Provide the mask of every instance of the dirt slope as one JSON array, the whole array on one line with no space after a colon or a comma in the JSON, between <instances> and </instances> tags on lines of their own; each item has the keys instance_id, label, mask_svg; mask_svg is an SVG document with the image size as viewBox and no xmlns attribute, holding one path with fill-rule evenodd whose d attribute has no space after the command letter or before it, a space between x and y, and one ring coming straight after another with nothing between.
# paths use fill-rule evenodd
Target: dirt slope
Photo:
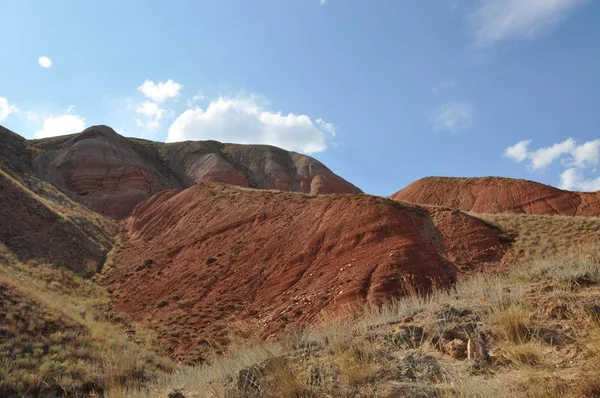
<instances>
[{"instance_id":1,"label":"dirt slope","mask_svg":"<svg viewBox=\"0 0 600 398\"><path fill-rule=\"evenodd\" d=\"M24 139L5 129L0 129L0 136L0 209L0 265L18 262L46 263L67 268L81 275L92 275L100 269L113 242L113 238L117 231L117 225L79 204L71 200L51 185L35 177L30 168L31 154L28 150Z\"/></svg>"},{"instance_id":2,"label":"dirt slope","mask_svg":"<svg viewBox=\"0 0 600 398\"><path fill-rule=\"evenodd\" d=\"M257 328L264 337L277 333L289 326L310 322L324 309L337 310L364 303L379 303L404 294L409 284L420 290L430 289L433 284L447 286L457 278L457 265L463 270L473 269L476 264L498 264L508 246L498 230L462 213L438 209L430 212L417 206L399 204L386 199L359 195L315 196L269 191L252 190L217 184L199 184L183 191L165 191L141 203L126 222L129 237L115 254L113 269L109 270L106 281L114 291L116 301L114 309L128 313L138 320L150 318L161 339L169 345L174 358L189 360L201 359L203 351L212 340L225 345L236 337L235 325L241 322L245 328ZM454 229L457 233L444 235L440 230ZM456 220L456 228L447 223Z\"/></svg>"},{"instance_id":3,"label":"dirt slope","mask_svg":"<svg viewBox=\"0 0 600 398\"><path fill-rule=\"evenodd\" d=\"M391 199L426 205L432 205L456 208L465 211L471 211L481 213L499 213L503 212L535 214L539 215L600 216L600 192L576 192L566 191L542 184L530 181L496 177L469 178L428 177L417 181L392 195Z\"/></svg>"},{"instance_id":4,"label":"dirt slope","mask_svg":"<svg viewBox=\"0 0 600 398\"><path fill-rule=\"evenodd\" d=\"M32 154L32 162L38 176L54 185L71 198L102 214L115 218L123 218L142 200L164 189L182 189L199 182L217 182L262 189L275 189L316 194L337 193L360 193L359 189L336 175L321 163L310 157L269 146L224 144L214 141L190 142L167 144L123 137L107 126L92 126L81 133L73 135L25 142Z\"/></svg>"}]
</instances>

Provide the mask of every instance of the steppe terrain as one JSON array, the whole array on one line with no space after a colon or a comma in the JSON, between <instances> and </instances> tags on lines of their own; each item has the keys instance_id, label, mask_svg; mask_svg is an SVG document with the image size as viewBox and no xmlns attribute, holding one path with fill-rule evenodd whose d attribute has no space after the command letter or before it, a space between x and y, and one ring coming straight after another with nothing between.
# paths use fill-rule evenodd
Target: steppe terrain
<instances>
[{"instance_id":1,"label":"steppe terrain","mask_svg":"<svg viewBox=\"0 0 600 398\"><path fill-rule=\"evenodd\" d=\"M106 126L92 126L76 135L29 141L0 126L0 396L215 397L534 397L600 397L600 193L568 192L530 181L501 178L424 178L386 198L368 195L311 157L269 146L228 144L211 141L166 144L122 137Z\"/></svg>"}]
</instances>

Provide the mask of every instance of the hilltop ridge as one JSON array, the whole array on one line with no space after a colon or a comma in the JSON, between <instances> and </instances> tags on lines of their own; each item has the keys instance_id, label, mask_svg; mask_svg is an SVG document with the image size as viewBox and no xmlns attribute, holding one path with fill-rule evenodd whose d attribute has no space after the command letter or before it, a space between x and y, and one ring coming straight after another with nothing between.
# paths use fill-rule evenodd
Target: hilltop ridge
<instances>
[{"instance_id":1,"label":"hilltop ridge","mask_svg":"<svg viewBox=\"0 0 600 398\"><path fill-rule=\"evenodd\" d=\"M391 199L426 205L430 205L450 207L465 211L470 211L478 213L522 213L542 215L595 216L600 215L600 192L575 192L563 190L543 184L527 180L496 177L463 178L449 177L427 177L419 180L391 195Z\"/></svg>"},{"instance_id":2,"label":"hilltop ridge","mask_svg":"<svg viewBox=\"0 0 600 398\"><path fill-rule=\"evenodd\" d=\"M190 141L178 143L162 143L123 137L107 126L100 125L90 127L77 134L37 140L27 140L3 128L0 132L0 137L7 145L0 155L11 160L6 162L11 164L20 163L22 167L34 172L37 177L52 184L72 199L102 214L119 219L129 214L140 201L164 189L183 189L200 182L218 182L259 189L273 189L314 194L349 193L360 193L359 189L331 171L324 164L309 156L266 145L247 145L222 143L215 141ZM14 160L17 152L22 158L18 163Z\"/></svg>"}]
</instances>

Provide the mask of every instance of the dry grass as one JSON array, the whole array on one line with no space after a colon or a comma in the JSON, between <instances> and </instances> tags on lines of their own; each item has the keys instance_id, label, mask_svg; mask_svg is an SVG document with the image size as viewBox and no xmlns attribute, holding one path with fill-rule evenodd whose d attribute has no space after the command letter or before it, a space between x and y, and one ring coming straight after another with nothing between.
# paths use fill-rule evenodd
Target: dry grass
<instances>
[{"instance_id":1,"label":"dry grass","mask_svg":"<svg viewBox=\"0 0 600 398\"><path fill-rule=\"evenodd\" d=\"M560 256L582 246L593 245L600 241L600 217L551 216L503 213L495 214L470 213L470 215L501 228L502 230L515 236L515 240L511 249L514 261L519 261Z\"/></svg>"},{"instance_id":2,"label":"dry grass","mask_svg":"<svg viewBox=\"0 0 600 398\"><path fill-rule=\"evenodd\" d=\"M96 273L103 263L105 254L112 248L114 237L118 231L117 223L105 218L79 204L72 201L50 184L41 181L29 174L23 174L19 180L0 169L0 184L4 188L1 193L0 220L2 227L0 231L0 264L8 263L39 262L48 263L68 269L81 275L90 276Z\"/></svg>"},{"instance_id":3,"label":"dry grass","mask_svg":"<svg viewBox=\"0 0 600 398\"><path fill-rule=\"evenodd\" d=\"M510 360L511 364L519 366L534 367L540 367L543 363L543 352L541 343L537 342L528 342L526 343L521 343L509 345L505 345L502 351L506 358Z\"/></svg>"},{"instance_id":4,"label":"dry grass","mask_svg":"<svg viewBox=\"0 0 600 398\"><path fill-rule=\"evenodd\" d=\"M47 266L4 265L0 269L0 384L0 396L35 396L46 397L97 394L115 388L142 386L174 368L170 361L152 351L155 347L151 335L137 327L136 343L129 341L123 327L109 322L104 317L104 310L109 302L109 296L102 288L63 269L53 269Z\"/></svg>"},{"instance_id":5,"label":"dry grass","mask_svg":"<svg viewBox=\"0 0 600 398\"><path fill-rule=\"evenodd\" d=\"M492 320L496 334L500 336L505 340L511 343L521 344L527 342L530 338L532 333L529 318L529 313L525 311L525 309L517 307L510 307L505 310L493 316L491 320Z\"/></svg>"},{"instance_id":6,"label":"dry grass","mask_svg":"<svg viewBox=\"0 0 600 398\"><path fill-rule=\"evenodd\" d=\"M349 318L339 318L327 313L310 329L284 339L274 346L256 345L237 351L198 367L189 367L144 389L135 391L134 396L146 397L163 396L174 389L183 391L185 396L219 397L274 396L304 397L341 396L390 397L394 396L451 397L526 397L593 396L600 393L600 331L600 323L576 305L586 297L600 293L599 263L585 251L566 257L527 263L505 275L480 275L459 283L454 290L436 292L428 297L413 295L386 306L375 308L365 307ZM558 281L581 281L582 275L587 282L559 290L573 308L568 318L548 319L540 305L554 299L556 290L540 291L539 286ZM476 363L454 358L442 347L454 338L483 339L489 357ZM577 341L559 344L541 337L550 330L558 332L558 324L564 330L573 330L569 335Z\"/></svg>"},{"instance_id":7,"label":"dry grass","mask_svg":"<svg viewBox=\"0 0 600 398\"><path fill-rule=\"evenodd\" d=\"M5 313L14 320L26 314L34 314L23 328L11 332L21 340L9 339L10 348L4 347L0 352L11 352L2 359L3 378L0 390L51 396L96 391L108 397L163 397L174 390L182 391L186 397L306 397L339 396L391 397L395 396L450 397L557 397L561 396L588 397L600 391L600 319L580 304L589 296L600 295L599 264L587 251L563 258L547 259L525 264L506 275L479 275L458 284L455 290L436 292L427 297L414 294L386 306L363 308L347 319L324 313L314 327L271 344L260 343L251 336L253 328L236 322L232 327L240 339L235 349L224 356L215 356L205 365L182 368L162 378L154 378L174 367L144 347L152 347L154 341L139 328L136 345L127 340L121 327L105 322L97 310L108 303L109 295L95 284L67 272L40 266L2 267L0 282L22 297ZM451 357L442 346L456 337L461 339L480 338L485 340L489 358L476 364ZM540 333L559 323L577 342L557 346L543 340ZM539 305L558 298L569 306L568 317L550 321L545 318L546 309ZM558 368L554 365L566 352L575 353ZM24 347L31 355L14 354L17 347ZM252 346L240 347L241 341L253 340ZM51 325L60 325L60 331L51 332ZM551 285L551 290L539 288Z\"/></svg>"}]
</instances>

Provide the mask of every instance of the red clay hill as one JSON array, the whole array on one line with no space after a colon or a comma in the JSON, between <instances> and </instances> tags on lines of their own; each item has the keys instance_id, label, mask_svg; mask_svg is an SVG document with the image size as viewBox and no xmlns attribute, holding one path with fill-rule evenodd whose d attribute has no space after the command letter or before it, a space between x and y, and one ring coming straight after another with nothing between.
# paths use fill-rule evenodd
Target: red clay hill
<instances>
[{"instance_id":1,"label":"red clay hill","mask_svg":"<svg viewBox=\"0 0 600 398\"><path fill-rule=\"evenodd\" d=\"M600 192L574 192L562 190L539 183L525 180L494 177L472 178L427 177L413 183L392 195L391 199L425 205L443 206L480 213L523 213L539 215L596 216L600 216Z\"/></svg>"},{"instance_id":2,"label":"red clay hill","mask_svg":"<svg viewBox=\"0 0 600 398\"><path fill-rule=\"evenodd\" d=\"M190 361L202 359L209 345L227 345L250 328L266 337L315 320L323 310L341 311L366 303L380 303L407 293L407 288L425 292L435 286L448 287L460 276L502 264L511 242L502 231L460 211L438 208L426 208L363 194L313 158L272 147L225 144L211 141L164 144L121 137L108 127L94 126L76 135L29 141L5 129L0 129L0 216L0 263L14 261L63 266L86 277L102 271L102 279L113 293L114 309L138 321L148 321L175 358ZM122 218L120 244L113 249L117 224L103 215Z\"/></svg>"},{"instance_id":3,"label":"red clay hill","mask_svg":"<svg viewBox=\"0 0 600 398\"><path fill-rule=\"evenodd\" d=\"M463 213L446 209L427 209L367 195L330 195L318 196L241 188L227 185L201 183L185 190L167 190L140 203L124 223L126 230L122 243L113 255L114 267L106 273L105 281L114 293L114 309L128 314L136 320L148 320L164 343L169 345L173 358L190 361L201 359L208 346L215 343L225 345L236 338L236 325L257 330L264 337L274 335L288 327L313 321L322 310L342 311L347 308L366 303L379 303L404 294L408 285L422 291L437 286L449 286L464 272L500 263L509 245L501 231Z\"/></svg>"},{"instance_id":4,"label":"red clay hill","mask_svg":"<svg viewBox=\"0 0 600 398\"><path fill-rule=\"evenodd\" d=\"M30 153L35 173L42 179L51 183L71 198L100 213L115 218L124 218L141 200L165 189L183 189L199 182L218 182L260 189L274 189L315 194L346 193L360 193L359 189L335 174L320 162L308 156L265 145L245 145L225 144L214 141L188 142L167 144L123 137L107 126L92 126L81 133L73 135L25 142Z\"/></svg>"}]
</instances>

